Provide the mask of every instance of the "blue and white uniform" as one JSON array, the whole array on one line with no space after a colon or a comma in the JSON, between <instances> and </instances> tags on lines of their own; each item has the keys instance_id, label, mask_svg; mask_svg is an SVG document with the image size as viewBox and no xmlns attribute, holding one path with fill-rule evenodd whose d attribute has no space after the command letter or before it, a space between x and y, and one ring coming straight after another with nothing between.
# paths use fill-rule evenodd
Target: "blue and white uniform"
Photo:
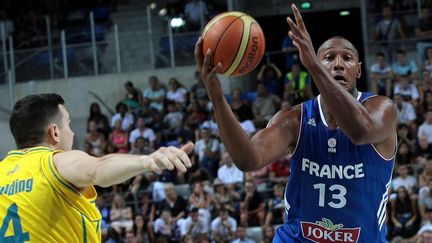
<instances>
[{"instance_id":1,"label":"blue and white uniform","mask_svg":"<svg viewBox=\"0 0 432 243\"><path fill-rule=\"evenodd\" d=\"M329 128L323 114L321 96L305 102L301 106L301 127L297 145L291 159L291 173L285 193L285 202L287 214L286 223L277 229L273 242L352 242L371 243L386 242L386 227L385 223L386 215L386 204L388 200L388 194L394 162L394 155L389 159L383 158L372 144L354 145L341 129L333 129ZM359 92L357 99L360 103L373 96L372 94Z\"/></svg>"}]
</instances>

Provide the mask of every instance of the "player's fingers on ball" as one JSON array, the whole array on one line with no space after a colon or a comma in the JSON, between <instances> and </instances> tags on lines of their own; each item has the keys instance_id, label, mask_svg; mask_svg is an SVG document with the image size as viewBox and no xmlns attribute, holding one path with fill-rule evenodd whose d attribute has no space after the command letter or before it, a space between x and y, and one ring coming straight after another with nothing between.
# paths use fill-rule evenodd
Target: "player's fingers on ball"
<instances>
[{"instance_id":1,"label":"player's fingers on ball","mask_svg":"<svg viewBox=\"0 0 432 243\"><path fill-rule=\"evenodd\" d=\"M171 152L180 159L183 164L187 167L191 167L191 163L190 159L186 153L186 152L180 149L173 147L172 149L171 147Z\"/></svg>"},{"instance_id":2,"label":"player's fingers on ball","mask_svg":"<svg viewBox=\"0 0 432 243\"><path fill-rule=\"evenodd\" d=\"M210 49L209 48L205 54L203 66L203 71L205 71L205 73L209 73L208 72L210 66L212 54L212 50Z\"/></svg>"},{"instance_id":3,"label":"player's fingers on ball","mask_svg":"<svg viewBox=\"0 0 432 243\"><path fill-rule=\"evenodd\" d=\"M194 51L196 63L197 63L199 67L201 67L203 62L202 43L202 37L199 37L199 38L195 46L195 51Z\"/></svg>"},{"instance_id":4,"label":"player's fingers on ball","mask_svg":"<svg viewBox=\"0 0 432 243\"><path fill-rule=\"evenodd\" d=\"M219 70L222 65L220 62L211 70L211 71L209 75L211 77L216 76L216 74L217 74Z\"/></svg>"}]
</instances>

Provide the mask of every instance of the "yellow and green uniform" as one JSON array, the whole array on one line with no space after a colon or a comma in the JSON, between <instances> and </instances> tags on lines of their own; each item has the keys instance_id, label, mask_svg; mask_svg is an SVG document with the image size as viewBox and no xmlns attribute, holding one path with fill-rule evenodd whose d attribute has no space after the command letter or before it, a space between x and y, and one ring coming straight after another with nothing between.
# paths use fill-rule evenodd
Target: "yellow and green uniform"
<instances>
[{"instance_id":1,"label":"yellow and green uniform","mask_svg":"<svg viewBox=\"0 0 432 243\"><path fill-rule=\"evenodd\" d=\"M307 85L308 85L308 73L304 71L300 71L300 72L296 79L293 78L292 72L287 73L286 76L286 83L290 83L292 89L301 91L301 97L304 98ZM298 78L298 82L297 84L297 80Z\"/></svg>"},{"instance_id":2,"label":"yellow and green uniform","mask_svg":"<svg viewBox=\"0 0 432 243\"><path fill-rule=\"evenodd\" d=\"M53 162L53 155L62 151L55 151L47 147L34 147L24 151L20 150L10 151L5 159L0 162L0 242L76 242L101 242L101 215L95 204L97 194L93 186L89 186L85 192L81 193L71 184L64 179L58 172Z\"/></svg>"}]
</instances>

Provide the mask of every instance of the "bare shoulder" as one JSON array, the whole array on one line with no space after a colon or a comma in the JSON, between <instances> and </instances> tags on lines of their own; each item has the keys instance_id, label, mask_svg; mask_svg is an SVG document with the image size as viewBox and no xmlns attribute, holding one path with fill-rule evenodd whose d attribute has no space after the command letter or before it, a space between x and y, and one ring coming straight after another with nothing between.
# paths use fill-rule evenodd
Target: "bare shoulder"
<instances>
[{"instance_id":1,"label":"bare shoulder","mask_svg":"<svg viewBox=\"0 0 432 243\"><path fill-rule=\"evenodd\" d=\"M88 160L89 159L93 158L93 157L82 151L78 150L70 150L72 151L67 151L61 152L54 154L53 160L57 167L58 164L69 163L75 161L86 159Z\"/></svg>"},{"instance_id":2,"label":"bare shoulder","mask_svg":"<svg viewBox=\"0 0 432 243\"><path fill-rule=\"evenodd\" d=\"M301 105L297 105L286 109L280 110L279 112L275 114L268 124L267 127L279 126L285 127L294 125L298 125L301 119Z\"/></svg>"},{"instance_id":3,"label":"bare shoulder","mask_svg":"<svg viewBox=\"0 0 432 243\"><path fill-rule=\"evenodd\" d=\"M379 109L392 110L396 112L396 107L394 103L389 97L377 95L378 96L374 96L367 99L363 102L364 107L369 110L370 109Z\"/></svg>"}]
</instances>

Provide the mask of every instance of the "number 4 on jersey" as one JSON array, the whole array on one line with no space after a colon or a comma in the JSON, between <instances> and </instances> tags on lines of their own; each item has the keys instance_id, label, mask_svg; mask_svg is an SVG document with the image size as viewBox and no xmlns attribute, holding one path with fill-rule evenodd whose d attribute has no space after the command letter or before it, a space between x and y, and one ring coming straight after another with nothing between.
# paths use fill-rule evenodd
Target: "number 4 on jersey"
<instances>
[{"instance_id":1,"label":"number 4 on jersey","mask_svg":"<svg viewBox=\"0 0 432 243\"><path fill-rule=\"evenodd\" d=\"M23 243L30 240L29 234L27 231L26 233L22 232L22 228L20 219L18 215L18 208L16 204L14 203L9 207L0 229L0 242L9 243ZM7 229L9 225L10 221L12 221L14 235L10 236L5 236L6 234Z\"/></svg>"}]
</instances>

